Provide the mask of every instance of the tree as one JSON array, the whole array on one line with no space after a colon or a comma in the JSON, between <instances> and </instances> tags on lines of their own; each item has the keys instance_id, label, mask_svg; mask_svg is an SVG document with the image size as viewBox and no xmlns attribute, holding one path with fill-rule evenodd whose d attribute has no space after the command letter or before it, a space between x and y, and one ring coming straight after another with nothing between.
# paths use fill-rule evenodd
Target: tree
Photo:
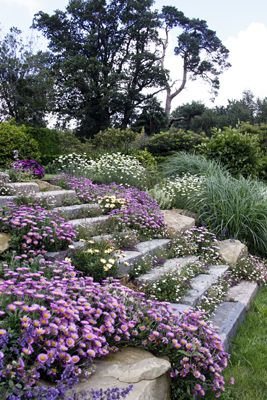
<instances>
[{"instance_id":1,"label":"tree","mask_svg":"<svg viewBox=\"0 0 267 400\"><path fill-rule=\"evenodd\" d=\"M157 48L160 43L159 32L160 22L157 12L152 10L153 0L70 0L65 12L58 10L51 16L43 12L36 14L33 26L42 31L49 41L49 47L53 54L53 67L56 78L56 87L57 105L55 110L66 119L75 119L78 124L78 132L84 136L90 136L113 125L125 128L131 123L135 115L135 110L165 87L165 74L161 65L161 55Z\"/></svg>"},{"instance_id":2,"label":"tree","mask_svg":"<svg viewBox=\"0 0 267 400\"><path fill-rule=\"evenodd\" d=\"M0 107L1 119L13 118L18 123L24 123L37 126L45 126L45 116L49 109L51 102L51 97L53 81L49 71L50 62L48 54L40 51L34 53L31 47L31 43L24 44L20 31L12 27L0 42Z\"/></svg>"},{"instance_id":3,"label":"tree","mask_svg":"<svg viewBox=\"0 0 267 400\"><path fill-rule=\"evenodd\" d=\"M150 98L145 104L142 109L142 111L137 117L135 122L132 126L133 128L141 130L143 127L147 136L151 135L159 132L167 127L168 123L168 119L166 114L164 110L161 106L159 102L156 98Z\"/></svg>"},{"instance_id":4,"label":"tree","mask_svg":"<svg viewBox=\"0 0 267 400\"><path fill-rule=\"evenodd\" d=\"M170 116L172 100L183 91L189 79L193 80L200 78L209 83L213 94L216 95L219 88L219 75L231 65L227 61L229 52L216 35L216 32L209 29L206 21L194 18L190 19L184 16L182 12L171 6L164 6L161 15L163 28L164 27L166 36L163 45L162 67L164 68L164 64L169 41L169 32L173 29L179 29L179 33L177 39L177 45L174 50L175 55L181 57L183 63L182 78L180 85L176 88L177 80L170 82L170 79L166 79L166 101L165 110L168 116Z\"/></svg>"}]
</instances>

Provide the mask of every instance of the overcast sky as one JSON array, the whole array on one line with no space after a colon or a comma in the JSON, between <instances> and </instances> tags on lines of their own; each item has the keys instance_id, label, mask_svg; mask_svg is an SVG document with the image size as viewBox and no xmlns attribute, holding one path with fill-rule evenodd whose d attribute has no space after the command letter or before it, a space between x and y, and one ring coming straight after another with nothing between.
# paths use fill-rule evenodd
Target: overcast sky
<instances>
[{"instance_id":1,"label":"overcast sky","mask_svg":"<svg viewBox=\"0 0 267 400\"><path fill-rule=\"evenodd\" d=\"M243 90L250 90L260 98L267 97L267 0L155 0L155 6L160 9L163 5L172 5L184 12L186 16L200 18L206 20L210 28L216 31L218 36L230 51L230 60L232 67L221 76L221 87L214 105L226 104L228 99L241 98ZM64 9L69 0L0 0L0 27L4 33L12 26L16 26L23 31L27 30L31 24L34 13L40 10L50 13L56 9ZM174 106L193 100L200 100L211 106L208 86L199 82L189 82L183 93L177 97ZM173 80L181 77L178 58L173 55L170 47L168 57L168 68L172 71ZM175 46L175 36L173 36L171 46Z\"/></svg>"}]
</instances>

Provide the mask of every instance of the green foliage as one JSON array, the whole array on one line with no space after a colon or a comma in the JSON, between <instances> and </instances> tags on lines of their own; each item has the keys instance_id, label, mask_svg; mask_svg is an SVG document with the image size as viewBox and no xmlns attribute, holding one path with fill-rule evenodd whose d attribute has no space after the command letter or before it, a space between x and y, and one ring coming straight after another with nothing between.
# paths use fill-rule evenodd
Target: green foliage
<instances>
[{"instance_id":1,"label":"green foliage","mask_svg":"<svg viewBox=\"0 0 267 400\"><path fill-rule=\"evenodd\" d=\"M134 152L133 151L133 155L144 167L148 168L155 169L157 168L157 162L154 156L146 149L142 150L138 150Z\"/></svg>"},{"instance_id":2,"label":"green foliage","mask_svg":"<svg viewBox=\"0 0 267 400\"><path fill-rule=\"evenodd\" d=\"M217 162L208 159L202 155L192 154L184 152L179 152L168 158L166 160L161 166L162 168L163 175L167 177L184 176L182 175L186 174L201 176L207 176L212 175L217 172L224 170L222 166Z\"/></svg>"},{"instance_id":3,"label":"green foliage","mask_svg":"<svg viewBox=\"0 0 267 400\"><path fill-rule=\"evenodd\" d=\"M20 159L32 158L38 160L40 159L40 153L37 141L32 138L27 134L27 130L25 126L17 126L11 123L6 122L2 122L0 125L0 167L5 167L9 165L14 160L14 156L13 152L17 149Z\"/></svg>"},{"instance_id":4,"label":"green foliage","mask_svg":"<svg viewBox=\"0 0 267 400\"><path fill-rule=\"evenodd\" d=\"M40 51L34 53L31 41L25 44L20 31L15 28L11 28L9 32L0 41L0 112L6 118L12 118L19 124L23 123L35 126L45 126L45 114L52 110L53 84L53 80L51 72L50 58L49 54Z\"/></svg>"},{"instance_id":5,"label":"green foliage","mask_svg":"<svg viewBox=\"0 0 267 400\"><path fill-rule=\"evenodd\" d=\"M146 89L162 87L165 80L165 75L159 62L160 54L160 43L159 30L161 23L157 12L152 8L153 0L136 1L124 0L101 1L97 0L76 0L69 2L65 11L56 10L53 15L41 12L35 15L34 26L43 32L49 41L49 46L53 53L53 69L56 79L57 94L56 111L61 114L62 120L77 119L79 134L85 137L91 137L101 130L106 129L113 123L118 126L125 127L130 125L137 109L147 101Z\"/></svg>"},{"instance_id":6,"label":"green foliage","mask_svg":"<svg viewBox=\"0 0 267 400\"><path fill-rule=\"evenodd\" d=\"M44 165L46 165L51 162L60 155L64 154L68 154L72 152L76 152L81 153L92 151L92 144L91 146L87 143L82 143L75 134L69 131L62 131L55 129L32 127L27 127L27 133L38 142L39 147L41 152L41 160Z\"/></svg>"},{"instance_id":7,"label":"green foliage","mask_svg":"<svg viewBox=\"0 0 267 400\"><path fill-rule=\"evenodd\" d=\"M153 134L158 133L166 128L167 128L168 122L167 114L161 106L159 101L155 97L151 97L146 103L143 108L141 113L138 116L132 127L137 130L144 129L146 135L150 136Z\"/></svg>"},{"instance_id":8,"label":"green foliage","mask_svg":"<svg viewBox=\"0 0 267 400\"><path fill-rule=\"evenodd\" d=\"M267 373L266 364L267 354L266 337L267 315L267 287L264 287L257 295L244 322L240 327L231 348L231 362L224 375L227 383L233 375L235 382L234 386L229 386L222 398L224 400L249 400L253 399L262 400L266 400L266 391Z\"/></svg>"},{"instance_id":9,"label":"green foliage","mask_svg":"<svg viewBox=\"0 0 267 400\"><path fill-rule=\"evenodd\" d=\"M109 152L116 152L129 153L130 150L134 141L137 137L138 134L130 129L125 129L109 128L96 134L93 140L93 143L96 148L101 148Z\"/></svg>"},{"instance_id":10,"label":"green foliage","mask_svg":"<svg viewBox=\"0 0 267 400\"><path fill-rule=\"evenodd\" d=\"M228 175L217 173L205 180L203 185L201 197L198 206L198 210L200 221L208 226L210 229L221 237L228 238L230 237L238 239L246 243L252 252L267 255L267 207L266 186L256 181L242 178L236 179Z\"/></svg>"},{"instance_id":11,"label":"green foliage","mask_svg":"<svg viewBox=\"0 0 267 400\"><path fill-rule=\"evenodd\" d=\"M91 241L89 240L84 248L76 250L73 254L72 259L73 263L77 269L83 272L88 276L93 277L95 281L100 281L108 277L115 275L117 270L116 263L116 259L112 255L114 249L109 242L104 241L98 242Z\"/></svg>"},{"instance_id":12,"label":"green foliage","mask_svg":"<svg viewBox=\"0 0 267 400\"><path fill-rule=\"evenodd\" d=\"M162 132L151 137L147 144L148 151L155 155L159 155L164 156L172 155L174 152L181 151L193 152L196 146L197 146L204 142L206 136L198 134L191 131L186 131L179 129L181 130L171 130L166 132Z\"/></svg>"},{"instance_id":13,"label":"green foliage","mask_svg":"<svg viewBox=\"0 0 267 400\"><path fill-rule=\"evenodd\" d=\"M228 169L230 173L236 176L241 175L246 177L251 176L257 176L259 168L259 160L261 153L259 142L257 137L242 133L237 129L226 127L222 131L215 129L211 138L211 139L200 147L201 151L209 158L218 160Z\"/></svg>"}]
</instances>

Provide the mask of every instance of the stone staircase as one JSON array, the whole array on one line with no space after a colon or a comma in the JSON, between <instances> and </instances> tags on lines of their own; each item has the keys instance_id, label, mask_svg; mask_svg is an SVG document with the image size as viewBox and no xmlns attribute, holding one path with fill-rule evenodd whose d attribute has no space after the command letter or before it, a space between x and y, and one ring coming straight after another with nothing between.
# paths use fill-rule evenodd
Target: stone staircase
<instances>
[{"instance_id":1,"label":"stone staircase","mask_svg":"<svg viewBox=\"0 0 267 400\"><path fill-rule=\"evenodd\" d=\"M54 211L65 217L73 227L87 229L98 226L108 221L110 217L102 214L98 204L81 204L74 190L55 189L51 184L51 191L48 186L43 193L35 182L10 184L10 189L15 193L11 196L0 196L0 207L22 195L29 195L46 204ZM204 273L198 275L191 279L189 288L180 302L171 304L173 311L179 313L191 308L197 307L203 297L212 286L225 277L231 265L235 264L240 256L246 253L246 247L238 241L229 240L218 243L224 264L220 265L209 265ZM228 350L230 341L236 333L237 328L244 318L247 310L258 288L256 283L244 281L230 288L224 301L217 306L210 320L214 326L216 326L226 348ZM171 239L154 239L138 243L132 251L121 251L116 254L118 270L118 277L123 277L131 273L134 267L147 256L152 256L159 251L167 249L171 244ZM154 282L169 272L178 272L187 265L198 261L198 257L189 256L179 258L167 259L163 265L157 265L147 273L136 278L135 284L139 285ZM180 233L195 225L194 219L172 211L164 211L165 219L172 231ZM80 241L74 243L68 250L46 254L46 258L50 260L63 259L74 250L85 246L85 242ZM110 232L105 232L109 234L92 238L96 240L111 238Z\"/></svg>"}]
</instances>

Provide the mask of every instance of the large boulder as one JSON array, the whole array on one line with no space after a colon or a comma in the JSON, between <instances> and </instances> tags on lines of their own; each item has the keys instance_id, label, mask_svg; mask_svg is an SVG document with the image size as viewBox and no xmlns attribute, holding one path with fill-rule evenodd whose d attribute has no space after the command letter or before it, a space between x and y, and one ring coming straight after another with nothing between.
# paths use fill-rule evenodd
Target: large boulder
<instances>
[{"instance_id":1,"label":"large boulder","mask_svg":"<svg viewBox=\"0 0 267 400\"><path fill-rule=\"evenodd\" d=\"M178 233L183 232L195 226L195 219L179 213L179 210L174 209L172 210L163 210L162 212L164 216L165 224L167 225L167 229L173 232L174 233Z\"/></svg>"},{"instance_id":2,"label":"large boulder","mask_svg":"<svg viewBox=\"0 0 267 400\"><path fill-rule=\"evenodd\" d=\"M4 233L0 233L0 254L7 250L9 247L9 243L11 239L11 236L8 234Z\"/></svg>"},{"instance_id":3,"label":"large boulder","mask_svg":"<svg viewBox=\"0 0 267 400\"><path fill-rule=\"evenodd\" d=\"M242 243L239 240L229 239L228 240L220 241L217 244L219 253L221 257L227 264L231 265L235 265L241 257L245 256L249 253L248 252L247 246Z\"/></svg>"},{"instance_id":4,"label":"large boulder","mask_svg":"<svg viewBox=\"0 0 267 400\"><path fill-rule=\"evenodd\" d=\"M165 359L155 357L150 353L142 349L130 348L126 348L102 360L96 362L96 370L94 374L88 378L83 380L74 387L73 391L76 395L81 394L83 399L87 400L91 399L90 392L93 389L105 389L114 387L121 388L126 388L132 384L132 389L127 396L127 400L170 400L170 383L167 374L171 366L169 362Z\"/></svg>"}]
</instances>

